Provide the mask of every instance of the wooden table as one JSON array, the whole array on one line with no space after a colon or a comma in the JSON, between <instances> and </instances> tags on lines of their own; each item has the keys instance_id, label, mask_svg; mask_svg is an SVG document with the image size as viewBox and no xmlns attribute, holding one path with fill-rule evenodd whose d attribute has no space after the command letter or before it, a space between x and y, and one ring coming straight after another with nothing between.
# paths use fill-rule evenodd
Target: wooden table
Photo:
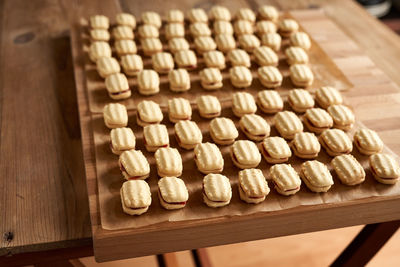
<instances>
[{"instance_id":1,"label":"wooden table","mask_svg":"<svg viewBox=\"0 0 400 267\"><path fill-rule=\"evenodd\" d=\"M165 5L164 1L104 1L100 3L96 1L49 0L33 1L14 0L0 2L1 25L0 32L0 126L1 135L0 144L0 227L1 239L0 256L32 252L53 250L56 259L68 249L77 257L90 254L91 235L79 125L69 40L69 24L74 16L87 17L95 13L111 14L120 9L138 14L145 10L151 10L153 5L161 4ZM400 38L350 0L304 1L243 1L234 2L239 6L249 6L256 9L259 4L270 3L282 9L290 9L322 7L331 19L338 24L391 80L400 86L400 77L397 72L400 67ZM371 107L371 117L361 118L365 124L377 130L386 144L400 155L400 117L400 95L398 90L386 90ZM181 0L168 7L188 8L193 6L208 7L214 2ZM395 217L386 216L379 218L366 218L358 224L390 220ZM399 206L399 200L384 206ZM380 116L380 109L385 109L385 116ZM76 247L85 249L71 250Z\"/></svg>"}]
</instances>

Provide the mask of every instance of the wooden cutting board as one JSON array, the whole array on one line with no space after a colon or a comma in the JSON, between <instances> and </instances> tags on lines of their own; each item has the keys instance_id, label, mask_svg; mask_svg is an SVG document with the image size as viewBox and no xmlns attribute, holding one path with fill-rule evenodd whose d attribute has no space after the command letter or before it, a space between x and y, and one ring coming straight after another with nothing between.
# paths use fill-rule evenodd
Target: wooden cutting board
<instances>
[{"instance_id":1,"label":"wooden cutting board","mask_svg":"<svg viewBox=\"0 0 400 267\"><path fill-rule=\"evenodd\" d=\"M94 143L92 135L91 112L89 108L89 97L86 82L83 45L80 33L80 24L78 21L72 28L71 32L78 100L81 122L83 146L84 150L90 208L91 214L95 255L97 260L102 261L153 254L198 247L216 245L277 236L357 224L358 220L355 212L372 214L367 222L376 222L382 220L390 220L398 218L399 214L386 214L377 219L373 215L375 209L383 209L389 205L394 205L400 196L377 197L340 203L297 207L293 209L228 218L224 217L200 220L173 222L134 229L126 229L109 231L102 228L100 219L94 151ZM358 107L362 110L361 118L374 117L364 106L382 92L395 92L399 89L366 57L362 53L352 41L319 10L308 10L304 11L292 11L291 14L332 59L350 82L355 86L345 95L359 116ZM395 101L385 96L381 101Z\"/></svg>"}]
</instances>

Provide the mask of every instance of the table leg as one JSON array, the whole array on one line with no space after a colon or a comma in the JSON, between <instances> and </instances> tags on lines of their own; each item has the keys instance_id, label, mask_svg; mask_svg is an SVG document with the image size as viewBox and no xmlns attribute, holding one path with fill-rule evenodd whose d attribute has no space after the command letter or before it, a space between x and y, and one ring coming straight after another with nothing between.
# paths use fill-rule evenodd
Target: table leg
<instances>
[{"instance_id":1,"label":"table leg","mask_svg":"<svg viewBox=\"0 0 400 267\"><path fill-rule=\"evenodd\" d=\"M400 221L392 221L390 222L372 224L366 225L347 247L336 259L332 264L333 267L340 266L365 266L385 244L397 230L400 226Z\"/></svg>"}]
</instances>

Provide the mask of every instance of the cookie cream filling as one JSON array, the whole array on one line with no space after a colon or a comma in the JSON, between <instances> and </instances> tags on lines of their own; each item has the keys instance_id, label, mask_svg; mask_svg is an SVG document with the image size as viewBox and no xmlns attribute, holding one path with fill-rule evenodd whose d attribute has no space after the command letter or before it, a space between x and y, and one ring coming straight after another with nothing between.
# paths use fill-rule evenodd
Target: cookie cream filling
<instances>
[{"instance_id":1,"label":"cookie cream filling","mask_svg":"<svg viewBox=\"0 0 400 267\"><path fill-rule=\"evenodd\" d=\"M131 90L129 89L121 91L118 92L114 92L110 94L112 95L118 95L123 94Z\"/></svg>"}]
</instances>

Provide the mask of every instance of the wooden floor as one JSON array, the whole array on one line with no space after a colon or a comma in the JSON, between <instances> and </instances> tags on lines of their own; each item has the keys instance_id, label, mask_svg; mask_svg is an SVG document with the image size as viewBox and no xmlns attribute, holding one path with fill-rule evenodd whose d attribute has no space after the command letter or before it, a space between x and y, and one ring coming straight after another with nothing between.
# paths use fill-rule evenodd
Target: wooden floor
<instances>
[{"instance_id":1,"label":"wooden floor","mask_svg":"<svg viewBox=\"0 0 400 267\"><path fill-rule=\"evenodd\" d=\"M291 266L295 265L299 267L328 266L362 228L362 226L351 227L305 234L242 243L208 248L206 249L211 260L212 266L224 266L235 267L244 266L248 267L265 266ZM367 265L371 267L378 266L400 266L400 230L389 241L372 261ZM95 262L93 257L79 259L87 267L94 266L121 267L129 266L148 267L157 266L157 260L155 256L149 256L140 258L110 262L100 264ZM182 266L189 267L194 266L189 250L177 253L175 258L179 263L170 266Z\"/></svg>"}]
</instances>

